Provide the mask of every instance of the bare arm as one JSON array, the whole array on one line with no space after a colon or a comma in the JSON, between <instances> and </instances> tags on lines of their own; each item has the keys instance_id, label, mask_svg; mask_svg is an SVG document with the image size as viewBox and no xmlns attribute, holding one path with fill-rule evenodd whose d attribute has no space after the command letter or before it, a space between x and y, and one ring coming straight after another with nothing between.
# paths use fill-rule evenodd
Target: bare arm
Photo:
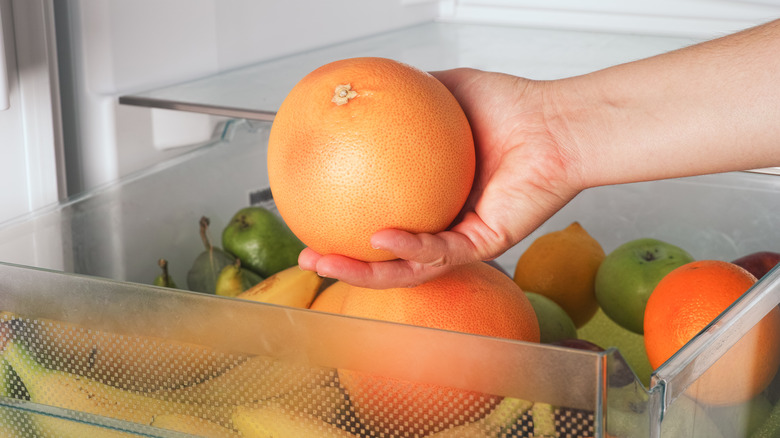
<instances>
[{"instance_id":1,"label":"bare arm","mask_svg":"<svg viewBox=\"0 0 780 438\"><path fill-rule=\"evenodd\" d=\"M381 288L420 284L459 264L495 258L521 240L585 188L613 184L780 165L780 20L745 31L684 49L568 79L542 82L466 68L434 73L458 99L471 123L477 149L477 174L473 191L460 220L450 230L436 234L412 234L396 230L382 230L372 237L372 245L394 252L400 260L368 264L336 255L322 256L306 249L299 258L300 267L363 286Z\"/></svg>"},{"instance_id":2,"label":"bare arm","mask_svg":"<svg viewBox=\"0 0 780 438\"><path fill-rule=\"evenodd\" d=\"M574 151L584 187L780 165L780 20L746 31L669 53L555 83L549 100L555 117L550 120L551 129L558 135L557 141Z\"/></svg>"}]
</instances>

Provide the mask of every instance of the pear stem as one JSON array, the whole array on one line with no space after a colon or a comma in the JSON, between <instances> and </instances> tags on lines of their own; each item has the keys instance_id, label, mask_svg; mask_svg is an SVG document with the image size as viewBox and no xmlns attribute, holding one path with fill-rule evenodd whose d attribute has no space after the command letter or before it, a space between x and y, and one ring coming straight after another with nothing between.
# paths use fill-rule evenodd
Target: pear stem
<instances>
[{"instance_id":1,"label":"pear stem","mask_svg":"<svg viewBox=\"0 0 780 438\"><path fill-rule=\"evenodd\" d=\"M207 217L203 216L199 221L200 229L200 235L206 250L211 252L212 246L209 239L207 234L208 228L210 221Z\"/></svg>"},{"instance_id":2,"label":"pear stem","mask_svg":"<svg viewBox=\"0 0 780 438\"><path fill-rule=\"evenodd\" d=\"M158 265L160 266L162 273L161 275L163 280L163 284L168 285L170 284L170 281L168 269L168 265L167 260L166 260L162 258L158 260Z\"/></svg>"}]
</instances>

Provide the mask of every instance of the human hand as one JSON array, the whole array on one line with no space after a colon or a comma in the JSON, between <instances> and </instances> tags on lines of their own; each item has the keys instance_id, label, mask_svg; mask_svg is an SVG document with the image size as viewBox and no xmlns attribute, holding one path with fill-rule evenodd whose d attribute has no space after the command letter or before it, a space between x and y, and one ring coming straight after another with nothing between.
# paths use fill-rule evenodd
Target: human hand
<instances>
[{"instance_id":1,"label":"human hand","mask_svg":"<svg viewBox=\"0 0 780 438\"><path fill-rule=\"evenodd\" d=\"M576 155L560 145L549 129L550 103L546 98L547 84L513 76L470 69L457 69L433 73L458 99L470 123L476 146L476 174L471 193L461 213L448 230L434 234L416 234L391 229L379 231L371 237L371 246L392 252L399 259L388 261L367 263L336 254L321 255L307 248L298 256L301 269L317 271L321 276L336 278L355 285L379 289L417 285L436 277L454 266L497 257L530 233L577 194L580 186L572 162Z\"/></svg>"}]
</instances>

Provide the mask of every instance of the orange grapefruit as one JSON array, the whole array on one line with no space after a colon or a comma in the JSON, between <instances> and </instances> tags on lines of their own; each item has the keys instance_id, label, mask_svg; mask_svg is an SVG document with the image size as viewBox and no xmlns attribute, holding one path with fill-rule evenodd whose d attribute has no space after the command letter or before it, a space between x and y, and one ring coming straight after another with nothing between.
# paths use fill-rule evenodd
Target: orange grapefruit
<instances>
[{"instance_id":1,"label":"orange grapefruit","mask_svg":"<svg viewBox=\"0 0 780 438\"><path fill-rule=\"evenodd\" d=\"M320 292L309 307L312 310L333 313L340 313L341 307L346 296L351 286L347 283L343 281L337 281L332 284Z\"/></svg>"},{"instance_id":2,"label":"orange grapefruit","mask_svg":"<svg viewBox=\"0 0 780 438\"><path fill-rule=\"evenodd\" d=\"M485 263L481 262L458 267L440 277L416 287L381 290L366 289L342 284L329 293L322 294L313 304L313 308L361 317L518 340L539 342L539 325L532 305L520 288L506 275ZM340 369L338 377L347 391L359 417L377 431L392 430L400 435L418 436L477 419L489 411L501 398L461 389L444 387L434 384L409 381ZM404 340L398 340L399 348L403 349ZM340 309L332 303L341 301ZM463 370L453 372L462 374Z\"/></svg>"},{"instance_id":3,"label":"orange grapefruit","mask_svg":"<svg viewBox=\"0 0 780 438\"><path fill-rule=\"evenodd\" d=\"M667 360L739 298L756 282L756 278L746 270L734 264L716 260L700 260L678 267L662 278L650 296L645 310L644 329L645 346L651 366L656 369ZM715 362L691 387L691 396L702 402L713 405L737 404L750 400L766 388L773 378L780 365L780 308L775 307L744 336Z\"/></svg>"},{"instance_id":4,"label":"orange grapefruit","mask_svg":"<svg viewBox=\"0 0 780 438\"><path fill-rule=\"evenodd\" d=\"M368 57L340 60L319 67L300 80L288 94L276 115L271 129L268 147L268 171L271 190L280 214L292 231L308 246L320 254L340 254L366 261L388 260L394 258L389 252L371 248L369 238L374 232L391 227L417 233L443 231L453 221L465 203L474 179L475 153L471 129L463 111L452 94L434 77L414 67L389 59Z\"/></svg>"}]
</instances>

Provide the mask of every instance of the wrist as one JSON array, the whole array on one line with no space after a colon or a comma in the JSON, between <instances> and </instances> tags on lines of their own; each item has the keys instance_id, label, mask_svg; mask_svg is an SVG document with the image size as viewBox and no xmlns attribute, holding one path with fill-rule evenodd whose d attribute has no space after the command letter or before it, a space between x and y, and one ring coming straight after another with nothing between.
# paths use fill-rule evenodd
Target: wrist
<instances>
[{"instance_id":1,"label":"wrist","mask_svg":"<svg viewBox=\"0 0 780 438\"><path fill-rule=\"evenodd\" d=\"M582 77L569 78L543 82L539 83L543 104L543 111L546 128L551 139L559 151L561 159L564 164L569 184L578 191L594 186L599 185L591 171L592 167L587 162L597 148L596 144L599 137L596 127L602 124L597 119L599 113L593 109L602 106L596 102L602 100L585 86L587 81Z\"/></svg>"}]
</instances>

